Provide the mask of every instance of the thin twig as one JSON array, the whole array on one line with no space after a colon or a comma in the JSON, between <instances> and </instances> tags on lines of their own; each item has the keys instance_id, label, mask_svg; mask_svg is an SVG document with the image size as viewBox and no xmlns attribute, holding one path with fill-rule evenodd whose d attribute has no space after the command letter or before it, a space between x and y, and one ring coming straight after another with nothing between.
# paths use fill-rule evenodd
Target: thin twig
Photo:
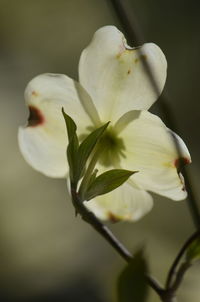
<instances>
[{"instance_id":1,"label":"thin twig","mask_svg":"<svg viewBox=\"0 0 200 302\"><path fill-rule=\"evenodd\" d=\"M164 292L165 292L165 288L164 290L157 280L150 275L146 275L146 278L147 282L152 289L154 289L155 292L161 297L162 297Z\"/></svg>"},{"instance_id":2,"label":"thin twig","mask_svg":"<svg viewBox=\"0 0 200 302\"><path fill-rule=\"evenodd\" d=\"M180 261L187 249L193 241L199 237L200 235L200 230L197 231L189 237L180 250L175 259L169 271L166 283L166 288L169 289L171 287L174 275L176 271L176 269Z\"/></svg>"},{"instance_id":3,"label":"thin twig","mask_svg":"<svg viewBox=\"0 0 200 302\"><path fill-rule=\"evenodd\" d=\"M138 24L134 15L133 10L127 8L124 2L119 0L109 0L108 3L111 3L120 22L125 34L130 42L137 45L140 45L144 43L144 40L140 31ZM187 190L188 196L187 201L190 212L194 223L198 230L200 227L200 214L198 206L193 191L189 176L185 168L182 166L182 173L184 177L185 181L185 186ZM176 130L177 128L172 114L165 96L162 95L159 103L160 109L161 107L162 114L167 124L171 129ZM142 60L142 62L153 88L157 96L160 96L159 88L151 69L147 60ZM181 150L180 145L177 139L172 135L172 139L175 145L178 154L181 159Z\"/></svg>"},{"instance_id":4,"label":"thin twig","mask_svg":"<svg viewBox=\"0 0 200 302\"><path fill-rule=\"evenodd\" d=\"M187 262L183 262L185 263L182 263L176 275L176 278L173 285L170 289L172 292L176 292L182 282L183 279L186 272L191 266L192 264Z\"/></svg>"},{"instance_id":5,"label":"thin twig","mask_svg":"<svg viewBox=\"0 0 200 302\"><path fill-rule=\"evenodd\" d=\"M83 220L91 225L99 234L103 236L106 240L118 253L128 264L133 258L133 256L126 248L111 231L108 227L103 224L95 215L86 208L81 199L80 199L75 187L74 188L72 183L71 185L71 189L72 201L77 213L79 213ZM152 287L159 296L163 293L164 290L152 276L146 275L146 280L150 287Z\"/></svg>"},{"instance_id":6,"label":"thin twig","mask_svg":"<svg viewBox=\"0 0 200 302\"><path fill-rule=\"evenodd\" d=\"M90 224L93 228L105 238L121 256L128 262L132 259L132 255L114 235L109 229L107 226L106 226L99 220L97 218L94 214L85 207L78 194L76 191L76 189L72 187L71 192L73 204L77 212L79 213L83 220Z\"/></svg>"}]
</instances>

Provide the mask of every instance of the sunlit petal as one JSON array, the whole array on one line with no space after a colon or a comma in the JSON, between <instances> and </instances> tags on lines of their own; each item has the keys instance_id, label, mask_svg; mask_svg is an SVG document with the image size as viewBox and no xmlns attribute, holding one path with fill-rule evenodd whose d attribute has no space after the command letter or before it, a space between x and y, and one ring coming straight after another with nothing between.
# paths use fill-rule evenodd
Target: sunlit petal
<instances>
[{"instance_id":1,"label":"sunlit petal","mask_svg":"<svg viewBox=\"0 0 200 302\"><path fill-rule=\"evenodd\" d=\"M133 111L128 113L122 118L117 123L117 128L123 138L125 146L125 158L121 162L122 168L126 168L139 171L134 178L134 182L140 186L145 190L151 191L175 200L180 200L185 198L187 194L184 187L184 182L180 172L182 165L190 163L191 159L187 148L182 139L169 130L163 123L160 118L146 111Z\"/></svg>"},{"instance_id":2,"label":"sunlit petal","mask_svg":"<svg viewBox=\"0 0 200 302\"><path fill-rule=\"evenodd\" d=\"M157 84L160 95L164 86L166 78L166 71L167 63L164 55L158 46L152 43L145 44L141 47L131 48L127 45L123 35L115 26L106 26L101 28L97 31L88 47L82 52L79 65L79 73L80 83L89 93L93 99L97 108L101 118L105 121L109 120L116 121L121 115L130 110L140 109L144 110L148 109L155 102L159 95L155 91L150 80L142 61L145 60L147 61Z\"/></svg>"},{"instance_id":3,"label":"sunlit petal","mask_svg":"<svg viewBox=\"0 0 200 302\"><path fill-rule=\"evenodd\" d=\"M25 158L32 167L50 177L64 177L68 170L66 157L67 137L65 122L61 112L63 106L66 112L66 113L72 117L78 125L78 132L83 134L87 127L99 123L98 115L94 106L90 98L83 88L77 83L65 75L49 74L43 74L33 79L28 85L25 92L25 99L30 112L28 123L27 127L20 127L19 132L19 142L20 148Z\"/></svg>"},{"instance_id":4,"label":"sunlit petal","mask_svg":"<svg viewBox=\"0 0 200 302\"><path fill-rule=\"evenodd\" d=\"M109 220L112 222L116 222L121 220L128 221L136 221L142 217L150 211L153 205L152 198L149 193L132 186L128 183L126 183L121 186L113 191L107 194L98 197L93 200L84 203L87 208L91 210L99 219L105 220Z\"/></svg>"}]
</instances>

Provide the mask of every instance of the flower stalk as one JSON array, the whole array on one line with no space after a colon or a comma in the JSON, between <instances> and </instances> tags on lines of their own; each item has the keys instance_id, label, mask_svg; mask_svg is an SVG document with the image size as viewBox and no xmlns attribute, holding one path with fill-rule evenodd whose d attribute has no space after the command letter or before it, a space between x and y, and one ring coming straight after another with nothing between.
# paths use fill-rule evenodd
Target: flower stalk
<instances>
[{"instance_id":1,"label":"flower stalk","mask_svg":"<svg viewBox=\"0 0 200 302\"><path fill-rule=\"evenodd\" d=\"M183 263L180 267L177 274L176 273L177 268L182 258L191 244L198 238L200 238L200 231L198 230L188 238L178 253L174 261L173 262L171 267L169 271L166 283L166 288L168 289L177 290L181 282L186 271L191 265L192 264L188 261L183 262ZM174 282L173 282L175 274L176 274L176 277Z\"/></svg>"},{"instance_id":2,"label":"flower stalk","mask_svg":"<svg viewBox=\"0 0 200 302\"><path fill-rule=\"evenodd\" d=\"M96 148L98 149L94 150L92 157L88 166L85 174L82 181L79 189L79 193L80 199L83 199L84 194L87 189L88 185L90 181L95 167L98 160L99 156L102 151L102 148Z\"/></svg>"},{"instance_id":3,"label":"flower stalk","mask_svg":"<svg viewBox=\"0 0 200 302\"><path fill-rule=\"evenodd\" d=\"M76 185L75 187L73 183L71 183L71 190L72 202L76 211L81 217L83 220L89 224L104 238L117 252L128 264L134 256L130 253L127 249L118 239L111 231L108 227L101 222L96 216L85 207L82 200L77 192L77 190ZM151 276L146 275L146 279L148 284L160 297L162 295L164 291L162 288L155 279Z\"/></svg>"},{"instance_id":4,"label":"flower stalk","mask_svg":"<svg viewBox=\"0 0 200 302\"><path fill-rule=\"evenodd\" d=\"M183 262L176 273L176 269L181 259L186 252L188 248L196 239L200 237L200 232L197 231L185 242L183 246L180 250L171 267L169 271L167 279L165 288L160 285L152 276L146 274L146 281L149 286L157 293L160 298L162 302L176 302L176 292L179 287L180 286L186 271L191 267L191 262L187 261ZM111 231L108 227L103 224L95 215L86 208L84 204L77 191L77 187L71 183L71 191L72 201L76 211L81 217L84 221L91 225L116 251L128 264L134 256L128 250L118 239ZM176 277L174 279L175 273Z\"/></svg>"},{"instance_id":5,"label":"flower stalk","mask_svg":"<svg viewBox=\"0 0 200 302\"><path fill-rule=\"evenodd\" d=\"M72 183L71 186L71 191L72 201L75 208L76 212L80 214L81 218L86 222L90 224L94 229L106 239L111 245L122 257L127 263L131 258L132 260L132 256L131 254L123 245L113 234L108 227L104 225L101 221L97 219L95 215L86 208L82 200L77 192L76 187L74 187Z\"/></svg>"},{"instance_id":6,"label":"flower stalk","mask_svg":"<svg viewBox=\"0 0 200 302\"><path fill-rule=\"evenodd\" d=\"M78 179L74 182L72 177L70 180L70 187L72 202L74 206L76 213L80 215L82 219L93 227L119 254L127 263L131 263L134 257L112 232L109 228L105 225L85 206L84 202L89 199L85 198L92 183L94 185L94 182L101 176L97 177L97 169L95 170L96 165L101 155L102 150L100 142L102 137L104 134L107 126L103 126L98 129L103 129L103 131L96 130L85 139L81 146L78 142L78 138L76 132L76 126L73 120L63 112L63 115L65 119L68 132L69 143L67 151L68 157L68 161L71 160L74 149L71 149L74 139L77 141L75 153L78 155L81 147L83 151L83 145L85 144L84 154L87 154L88 166L85 160L85 172L82 178L80 186L78 183ZM169 271L166 283L165 288L161 286L152 276L147 275L145 276L147 284L158 294L162 302L176 302L176 292L182 281L185 273L191 265L192 263L190 258L195 256L189 256L183 263L179 265L181 259L191 245L200 235L199 231L197 231L189 238L180 250ZM192 255L198 256L198 249L195 245L195 250L189 254ZM107 186L105 182L106 177L103 182L100 182L101 191L102 193L102 186ZM74 173L79 168L72 165L72 169L75 169ZM72 161L77 161L76 156ZM95 132L100 134L94 136ZM120 170L116 170L118 174ZM116 187L120 185L119 182ZM124 174L125 171L121 170ZM101 177L105 174L104 172ZM177 270L178 264L179 268ZM112 172L110 171L105 173ZM113 188L109 190L115 189Z\"/></svg>"}]
</instances>

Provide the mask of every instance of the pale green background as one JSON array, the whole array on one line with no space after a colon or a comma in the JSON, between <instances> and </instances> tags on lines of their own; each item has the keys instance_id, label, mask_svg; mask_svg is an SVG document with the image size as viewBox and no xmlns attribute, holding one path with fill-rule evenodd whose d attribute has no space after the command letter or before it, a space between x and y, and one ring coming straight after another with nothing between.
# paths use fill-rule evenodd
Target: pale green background
<instances>
[{"instance_id":1,"label":"pale green background","mask_svg":"<svg viewBox=\"0 0 200 302\"><path fill-rule=\"evenodd\" d=\"M24 105L23 92L28 81L36 75L46 72L64 73L77 79L77 67L81 51L89 42L96 29L107 24L118 24L111 9L105 0L0 0L0 132L1 136L0 171L0 244L0 294L13 297L11 301L41 301L62 301L84 301L103 302L114 301L115 285L116 277L125 263L106 242L87 225L75 217L73 208L66 196L66 181L50 179L36 172L26 164L19 151L17 141L17 128L25 123L28 113ZM200 26L198 1L131 0L126 2L132 8L147 42L155 42L160 46L166 55L169 67L166 91L169 95L170 105L179 128L179 132L189 147L194 162L189 169L198 202L200 198L199 179L200 164L199 157L199 118L200 102L199 81ZM138 223L132 224L121 223L110 226L114 232L132 251L145 245L146 255L149 260L151 272L160 280L164 281L169 266L181 245L194 229L186 202L174 202L165 198L155 197L154 210ZM200 302L200 286L199 265L188 272L179 293L181 302ZM148 301L154 302L158 301L153 293Z\"/></svg>"}]
</instances>

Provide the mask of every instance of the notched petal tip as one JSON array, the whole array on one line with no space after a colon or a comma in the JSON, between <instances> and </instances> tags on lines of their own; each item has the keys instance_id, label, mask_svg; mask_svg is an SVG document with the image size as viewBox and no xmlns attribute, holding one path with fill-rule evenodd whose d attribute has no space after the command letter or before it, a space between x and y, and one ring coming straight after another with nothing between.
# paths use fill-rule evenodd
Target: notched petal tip
<instances>
[{"instance_id":1,"label":"notched petal tip","mask_svg":"<svg viewBox=\"0 0 200 302\"><path fill-rule=\"evenodd\" d=\"M42 75L45 75L43 76L49 77L60 78L66 75L61 74L51 73L46 73Z\"/></svg>"},{"instance_id":2,"label":"notched petal tip","mask_svg":"<svg viewBox=\"0 0 200 302\"><path fill-rule=\"evenodd\" d=\"M113 213L109 211L107 214L107 217L109 218L107 218L110 222L115 223L119 222L121 220L118 216Z\"/></svg>"},{"instance_id":3,"label":"notched petal tip","mask_svg":"<svg viewBox=\"0 0 200 302\"><path fill-rule=\"evenodd\" d=\"M33 97L36 97L40 94L34 90L33 90L31 94Z\"/></svg>"},{"instance_id":4,"label":"notched petal tip","mask_svg":"<svg viewBox=\"0 0 200 302\"><path fill-rule=\"evenodd\" d=\"M183 167L186 165L191 163L191 159L187 157L182 157L175 159L174 164L175 168L176 166L177 172L178 173L180 173Z\"/></svg>"},{"instance_id":5,"label":"notched petal tip","mask_svg":"<svg viewBox=\"0 0 200 302\"><path fill-rule=\"evenodd\" d=\"M28 109L29 107L29 112L28 123L27 127L35 127L44 123L45 119L43 115L39 109L34 106L29 106Z\"/></svg>"},{"instance_id":6,"label":"notched petal tip","mask_svg":"<svg viewBox=\"0 0 200 302\"><path fill-rule=\"evenodd\" d=\"M185 188L185 183L183 175L182 176L181 171L184 167L186 165L191 163L191 159L187 157L181 157L179 158L174 161L174 165L177 171L178 177L179 175L180 182L182 187L181 190L187 194L186 187Z\"/></svg>"},{"instance_id":7,"label":"notched petal tip","mask_svg":"<svg viewBox=\"0 0 200 302\"><path fill-rule=\"evenodd\" d=\"M187 193L185 185L185 181L183 175L180 173L178 173L178 174L180 181L182 187L181 188L182 191L186 193L185 199L187 197Z\"/></svg>"}]
</instances>

